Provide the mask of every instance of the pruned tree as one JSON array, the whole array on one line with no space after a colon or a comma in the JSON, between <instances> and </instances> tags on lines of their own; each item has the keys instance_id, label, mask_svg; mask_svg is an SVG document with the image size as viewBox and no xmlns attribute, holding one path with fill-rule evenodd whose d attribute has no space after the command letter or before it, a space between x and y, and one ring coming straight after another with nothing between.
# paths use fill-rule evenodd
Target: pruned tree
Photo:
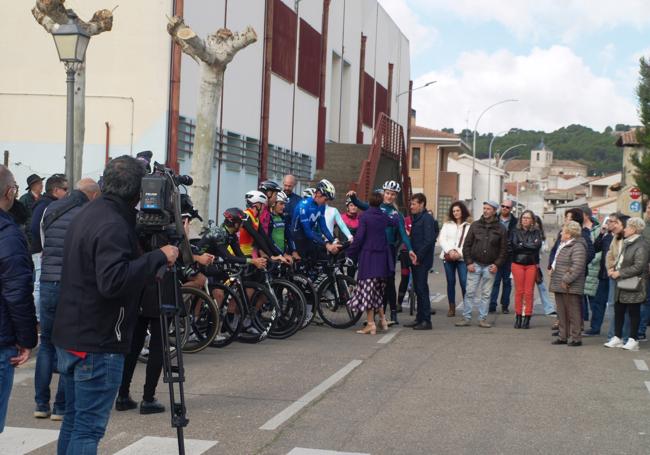
<instances>
[{"instance_id":1,"label":"pruned tree","mask_svg":"<svg viewBox=\"0 0 650 455\"><path fill-rule=\"evenodd\" d=\"M167 29L172 38L181 48L183 52L191 57L199 64L201 77L199 89L198 105L192 159L192 168L191 173L195 183L190 188L190 195L196 208L203 216L206 224L208 220L209 187L214 155L218 113L225 69L238 51L257 41L257 35L253 28L249 26L241 33L234 33L226 28L222 28L211 34L204 40L185 24L182 18L176 16L169 19Z\"/></svg>"},{"instance_id":2,"label":"pruned tree","mask_svg":"<svg viewBox=\"0 0 650 455\"><path fill-rule=\"evenodd\" d=\"M91 36L112 30L113 21L113 10L104 9L95 12L90 21L86 22L79 18L73 10L64 8L64 0L37 0L35 5L32 9L32 13L36 21L49 33L56 31L59 25L66 24L71 18L81 28ZM78 179L82 177L83 151L85 128L85 87L86 83L85 72L85 62L75 67L74 127L74 145L73 149L74 165L74 176L68 176L69 179Z\"/></svg>"},{"instance_id":3,"label":"pruned tree","mask_svg":"<svg viewBox=\"0 0 650 455\"><path fill-rule=\"evenodd\" d=\"M643 194L650 197L650 154L646 151L650 149L650 63L642 56L639 62L640 63L639 76L639 83L636 91L639 104L638 111L642 127L637 129L636 134L638 142L643 146L644 151L631 156L631 162L637 168L634 175L637 185Z\"/></svg>"}]
</instances>

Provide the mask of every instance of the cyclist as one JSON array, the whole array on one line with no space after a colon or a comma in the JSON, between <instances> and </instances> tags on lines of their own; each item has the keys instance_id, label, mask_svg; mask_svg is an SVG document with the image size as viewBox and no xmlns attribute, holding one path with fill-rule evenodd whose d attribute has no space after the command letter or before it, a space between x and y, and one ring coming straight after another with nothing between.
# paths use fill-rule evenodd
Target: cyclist
<instances>
[{"instance_id":1,"label":"cyclist","mask_svg":"<svg viewBox=\"0 0 650 455\"><path fill-rule=\"evenodd\" d=\"M313 198L315 194L316 188L306 188L302 193L302 197L303 199L308 198ZM293 215L292 213L292 217L293 219Z\"/></svg>"},{"instance_id":2,"label":"cyclist","mask_svg":"<svg viewBox=\"0 0 650 455\"><path fill-rule=\"evenodd\" d=\"M265 255L272 260L288 263L289 261L283 257L283 253L275 246L262 227L259 217L263 208L267 205L268 199L266 195L259 191L249 191L245 196L247 209L243 212L248 216L243 220L239 233L239 242L243 253L248 257L258 257Z\"/></svg>"},{"instance_id":3,"label":"cyclist","mask_svg":"<svg viewBox=\"0 0 650 455\"><path fill-rule=\"evenodd\" d=\"M300 256L304 258L316 259L321 255L323 245L330 254L336 254L340 249L340 245L337 245L333 236L327 226L325 218L325 208L327 201L335 199L335 189L330 181L323 179L318 184L315 189L313 197L306 197L297 205L292 219L291 234L297 250Z\"/></svg>"},{"instance_id":4,"label":"cyclist","mask_svg":"<svg viewBox=\"0 0 650 455\"><path fill-rule=\"evenodd\" d=\"M260 222L263 229L267 234L270 233L270 227L272 214L271 211L277 199L277 194L283 189L276 182L269 180L265 180L258 185L258 191L262 192L267 198L267 204L263 206L262 210L259 217Z\"/></svg>"},{"instance_id":5,"label":"cyclist","mask_svg":"<svg viewBox=\"0 0 650 455\"><path fill-rule=\"evenodd\" d=\"M277 194L276 202L273 204L271 214L271 221L269 235L276 247L285 253L285 257L290 258L295 249L291 236L290 227L290 223L287 223L284 214L285 207L289 200L288 196L282 191Z\"/></svg>"},{"instance_id":6,"label":"cyclist","mask_svg":"<svg viewBox=\"0 0 650 455\"><path fill-rule=\"evenodd\" d=\"M400 240L404 244L413 263L417 263L417 258L411 244L405 229L404 218L398 211L395 206L395 202L398 194L401 190L400 184L392 179L384 183L381 189L383 193L383 202L379 207L386 215L398 218L398 228L392 226L386 227L386 233L393 260L395 261L397 256L397 250ZM398 323L397 318L397 298L395 284L395 275L387 279L386 291L384 295L384 309L389 303L391 311L391 323ZM367 202L361 201L357 198L356 192L350 191L347 195L353 204L362 210L367 210L369 206Z\"/></svg>"},{"instance_id":7,"label":"cyclist","mask_svg":"<svg viewBox=\"0 0 650 455\"><path fill-rule=\"evenodd\" d=\"M339 228L339 232L349 241L352 242L353 238L351 233L347 226L343 220L338 209L330 205L326 204L325 213L325 220L329 231L334 234L335 225Z\"/></svg>"}]
</instances>

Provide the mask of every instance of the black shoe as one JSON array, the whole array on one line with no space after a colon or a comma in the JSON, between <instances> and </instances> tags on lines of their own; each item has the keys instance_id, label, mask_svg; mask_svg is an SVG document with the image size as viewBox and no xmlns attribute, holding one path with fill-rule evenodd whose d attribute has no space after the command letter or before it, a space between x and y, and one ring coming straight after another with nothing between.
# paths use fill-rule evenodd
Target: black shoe
<instances>
[{"instance_id":1,"label":"black shoe","mask_svg":"<svg viewBox=\"0 0 650 455\"><path fill-rule=\"evenodd\" d=\"M599 336L600 334L599 332L595 332L590 330L588 331L584 331L582 334L583 337L588 337Z\"/></svg>"},{"instance_id":2,"label":"black shoe","mask_svg":"<svg viewBox=\"0 0 650 455\"><path fill-rule=\"evenodd\" d=\"M137 408L138 404L128 394L126 397L118 396L115 403L115 407L116 411L124 411L131 410Z\"/></svg>"},{"instance_id":3,"label":"black shoe","mask_svg":"<svg viewBox=\"0 0 650 455\"><path fill-rule=\"evenodd\" d=\"M496 313L496 308L489 308L489 314L493 314Z\"/></svg>"},{"instance_id":4,"label":"black shoe","mask_svg":"<svg viewBox=\"0 0 650 455\"><path fill-rule=\"evenodd\" d=\"M390 325L398 325L399 323L397 317L397 311L391 311L391 315L390 317L392 324Z\"/></svg>"},{"instance_id":5,"label":"black shoe","mask_svg":"<svg viewBox=\"0 0 650 455\"><path fill-rule=\"evenodd\" d=\"M522 316L520 315L516 315L515 320L514 328L516 329L520 329L522 326Z\"/></svg>"},{"instance_id":6,"label":"black shoe","mask_svg":"<svg viewBox=\"0 0 650 455\"><path fill-rule=\"evenodd\" d=\"M509 314L510 312L508 308L506 307L502 307L502 314Z\"/></svg>"},{"instance_id":7,"label":"black shoe","mask_svg":"<svg viewBox=\"0 0 650 455\"><path fill-rule=\"evenodd\" d=\"M555 336L559 336L559 331L555 331L550 335Z\"/></svg>"},{"instance_id":8,"label":"black shoe","mask_svg":"<svg viewBox=\"0 0 650 455\"><path fill-rule=\"evenodd\" d=\"M436 310L432 308L431 311L431 315L435 315L436 314Z\"/></svg>"},{"instance_id":9,"label":"black shoe","mask_svg":"<svg viewBox=\"0 0 650 455\"><path fill-rule=\"evenodd\" d=\"M566 345L567 343L567 341L559 338L550 343L553 345Z\"/></svg>"},{"instance_id":10,"label":"black shoe","mask_svg":"<svg viewBox=\"0 0 650 455\"><path fill-rule=\"evenodd\" d=\"M165 407L155 399L150 402L144 400L140 402L140 414L146 415L147 414L152 414L165 412Z\"/></svg>"},{"instance_id":11,"label":"black shoe","mask_svg":"<svg viewBox=\"0 0 650 455\"><path fill-rule=\"evenodd\" d=\"M420 322L416 320L410 323L403 324L403 327L408 328L412 328L421 323Z\"/></svg>"},{"instance_id":12,"label":"black shoe","mask_svg":"<svg viewBox=\"0 0 650 455\"><path fill-rule=\"evenodd\" d=\"M568 343L568 346L576 347L578 346L582 346L582 341L572 341Z\"/></svg>"},{"instance_id":13,"label":"black shoe","mask_svg":"<svg viewBox=\"0 0 650 455\"><path fill-rule=\"evenodd\" d=\"M525 329L529 329L530 327L530 322L531 316L524 316L523 319L522 324L522 328Z\"/></svg>"},{"instance_id":14,"label":"black shoe","mask_svg":"<svg viewBox=\"0 0 650 455\"><path fill-rule=\"evenodd\" d=\"M430 322L424 321L412 327L415 330L432 330L432 323Z\"/></svg>"}]
</instances>

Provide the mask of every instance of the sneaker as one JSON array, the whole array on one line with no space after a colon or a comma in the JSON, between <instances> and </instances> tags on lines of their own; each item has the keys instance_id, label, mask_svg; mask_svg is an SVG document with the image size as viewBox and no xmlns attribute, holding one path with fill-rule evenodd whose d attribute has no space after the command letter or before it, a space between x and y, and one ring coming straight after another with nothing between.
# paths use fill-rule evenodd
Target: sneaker
<instances>
[{"instance_id":1,"label":"sneaker","mask_svg":"<svg viewBox=\"0 0 650 455\"><path fill-rule=\"evenodd\" d=\"M628 338L628 340L626 344L621 347L629 351L638 351L639 349L639 342L635 340L632 338Z\"/></svg>"},{"instance_id":2,"label":"sneaker","mask_svg":"<svg viewBox=\"0 0 650 455\"><path fill-rule=\"evenodd\" d=\"M599 336L600 334L599 332L595 332L590 330L588 331L584 331L582 334L583 337L588 337Z\"/></svg>"},{"instance_id":3,"label":"sneaker","mask_svg":"<svg viewBox=\"0 0 650 455\"><path fill-rule=\"evenodd\" d=\"M647 340L647 338L645 334L640 334L639 336L638 334L637 341L640 342L646 342Z\"/></svg>"},{"instance_id":4,"label":"sneaker","mask_svg":"<svg viewBox=\"0 0 650 455\"><path fill-rule=\"evenodd\" d=\"M604 343L604 346L610 348L621 348L624 346L623 341L619 338L615 336L614 335L608 342Z\"/></svg>"},{"instance_id":5,"label":"sneaker","mask_svg":"<svg viewBox=\"0 0 650 455\"><path fill-rule=\"evenodd\" d=\"M491 324L484 320L480 320L478 324L479 327L484 328L491 328Z\"/></svg>"},{"instance_id":6,"label":"sneaker","mask_svg":"<svg viewBox=\"0 0 650 455\"><path fill-rule=\"evenodd\" d=\"M510 312L508 308L509 307L502 307L502 314L510 314Z\"/></svg>"},{"instance_id":7,"label":"sneaker","mask_svg":"<svg viewBox=\"0 0 650 455\"><path fill-rule=\"evenodd\" d=\"M62 421L64 416L64 413L57 412L53 412L50 416L50 420L53 421Z\"/></svg>"},{"instance_id":8,"label":"sneaker","mask_svg":"<svg viewBox=\"0 0 650 455\"><path fill-rule=\"evenodd\" d=\"M33 414L34 417L40 419L44 419L48 418L52 415L51 414L49 406L41 406L37 405L35 410Z\"/></svg>"},{"instance_id":9,"label":"sneaker","mask_svg":"<svg viewBox=\"0 0 650 455\"><path fill-rule=\"evenodd\" d=\"M471 321L467 319L462 319L458 321L455 324L456 327L466 327L471 326Z\"/></svg>"}]
</instances>

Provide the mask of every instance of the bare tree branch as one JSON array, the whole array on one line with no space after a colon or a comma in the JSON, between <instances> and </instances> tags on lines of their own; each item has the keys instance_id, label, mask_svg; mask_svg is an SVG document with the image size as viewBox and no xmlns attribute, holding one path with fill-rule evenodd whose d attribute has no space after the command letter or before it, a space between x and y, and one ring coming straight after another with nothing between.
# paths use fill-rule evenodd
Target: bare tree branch
<instances>
[{"instance_id":1,"label":"bare tree branch","mask_svg":"<svg viewBox=\"0 0 650 455\"><path fill-rule=\"evenodd\" d=\"M168 33L170 34L175 42L180 45L183 52L194 59L197 63L204 62L208 62L210 57L207 51L204 40L197 36L193 30L185 24L182 18L176 16L167 19L169 22L167 26Z\"/></svg>"},{"instance_id":2,"label":"bare tree branch","mask_svg":"<svg viewBox=\"0 0 650 455\"><path fill-rule=\"evenodd\" d=\"M59 24L65 24L69 21L67 11L64 5L64 0L37 0L32 13L37 22L49 33L53 33ZM90 35L93 36L112 29L113 17L113 11L104 9L95 12L91 20L86 22L77 17L74 21Z\"/></svg>"}]
</instances>

